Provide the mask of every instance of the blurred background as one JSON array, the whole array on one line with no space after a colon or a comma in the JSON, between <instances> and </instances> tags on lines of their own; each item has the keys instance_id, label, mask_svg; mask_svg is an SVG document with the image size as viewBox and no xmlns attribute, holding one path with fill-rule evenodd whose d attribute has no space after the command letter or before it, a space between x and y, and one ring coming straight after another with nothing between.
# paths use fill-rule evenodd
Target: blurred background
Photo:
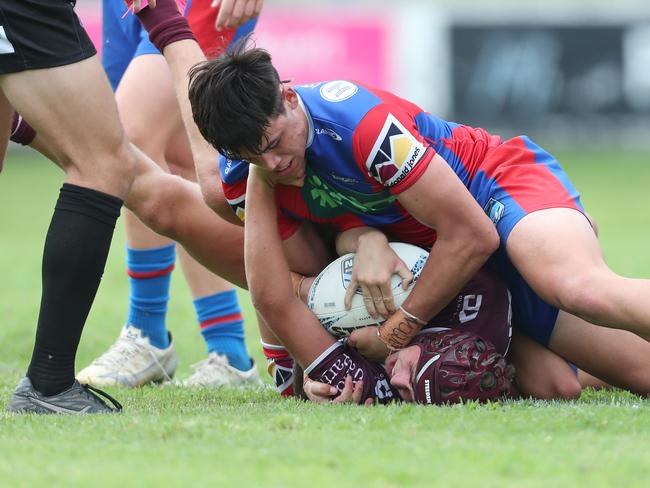
<instances>
[{"instance_id":1,"label":"blurred background","mask_svg":"<svg viewBox=\"0 0 650 488\"><path fill-rule=\"evenodd\" d=\"M621 146L639 149L650 146L650 11L647 0L543 0L420 1L416 0L329 0L319 3L295 0L266 0L256 34L257 44L270 50L282 76L297 83L318 81L340 77L356 79L394 92L419 104L425 109L443 118L481 127L506 136L524 133L553 146ZM101 1L84 0L78 2L77 9L99 47L101 43Z\"/></svg>"}]
</instances>

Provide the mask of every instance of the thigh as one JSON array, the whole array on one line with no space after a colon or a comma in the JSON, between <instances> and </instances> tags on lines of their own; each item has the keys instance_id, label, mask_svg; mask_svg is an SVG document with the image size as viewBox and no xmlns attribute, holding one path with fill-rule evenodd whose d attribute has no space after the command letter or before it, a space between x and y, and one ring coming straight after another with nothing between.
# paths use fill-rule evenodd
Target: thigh
<instances>
[{"instance_id":1,"label":"thigh","mask_svg":"<svg viewBox=\"0 0 650 488\"><path fill-rule=\"evenodd\" d=\"M164 57L158 54L151 54L134 57L122 78L115 94L115 98L119 109L121 119L128 137L133 143L158 162L164 159L165 150L173 134L184 129L180 112L173 85L170 71Z\"/></svg>"},{"instance_id":2,"label":"thigh","mask_svg":"<svg viewBox=\"0 0 650 488\"><path fill-rule=\"evenodd\" d=\"M650 394L650 342L628 331L605 328L591 324L577 317L561 311L554 331L549 344L549 348L574 363L581 369L613 386L627 389L640 394Z\"/></svg>"},{"instance_id":3,"label":"thigh","mask_svg":"<svg viewBox=\"0 0 650 488\"><path fill-rule=\"evenodd\" d=\"M513 328L523 333L543 346L547 346L554 329L558 313L558 309L543 300L530 286L511 262L504 248L502 247L488 260L488 266L495 270L508 285L512 298L512 324Z\"/></svg>"},{"instance_id":4,"label":"thigh","mask_svg":"<svg viewBox=\"0 0 650 488\"><path fill-rule=\"evenodd\" d=\"M84 153L103 152L108 144L112 146L122 141L123 135L114 97L97 57L94 56L79 62L46 70L31 70L8 74L1 77L0 82L3 91L15 109L33 126L35 130L66 156Z\"/></svg>"},{"instance_id":5,"label":"thigh","mask_svg":"<svg viewBox=\"0 0 650 488\"><path fill-rule=\"evenodd\" d=\"M562 291L576 280L585 280L590 274L611 273L605 264L597 237L585 215L572 209L560 208L550 208L527 215L516 224L509 237L506 248L509 259L530 286L545 300L555 306L563 309Z\"/></svg>"}]
</instances>

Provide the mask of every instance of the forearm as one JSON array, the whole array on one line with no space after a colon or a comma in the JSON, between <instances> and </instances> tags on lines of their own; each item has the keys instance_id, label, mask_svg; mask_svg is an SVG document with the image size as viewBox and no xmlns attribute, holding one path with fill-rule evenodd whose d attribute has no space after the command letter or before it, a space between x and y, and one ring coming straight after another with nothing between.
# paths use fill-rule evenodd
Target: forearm
<instances>
[{"instance_id":1,"label":"forearm","mask_svg":"<svg viewBox=\"0 0 650 488\"><path fill-rule=\"evenodd\" d=\"M426 322L440 312L485 263L493 251L491 247L482 245L471 239L445 239L439 238L433 247L426 263L414 288L402 306L404 310Z\"/></svg>"},{"instance_id":2,"label":"forearm","mask_svg":"<svg viewBox=\"0 0 650 488\"><path fill-rule=\"evenodd\" d=\"M274 196L273 190L264 182L252 175L248 179L247 202L247 213L245 229L245 251L246 273L253 302L273 332L282 342L294 358L304 367L308 366L326 349L336 341L327 333L310 310L294 295L289 268L277 227Z\"/></svg>"},{"instance_id":3,"label":"forearm","mask_svg":"<svg viewBox=\"0 0 650 488\"><path fill-rule=\"evenodd\" d=\"M217 164L218 153L202 136L194 121L190 102L188 96L189 77L188 73L192 67L206 59L197 42L188 38L165 46L163 53L170 69L183 120L190 144L197 172L204 167ZM199 173L199 182L203 184Z\"/></svg>"},{"instance_id":4,"label":"forearm","mask_svg":"<svg viewBox=\"0 0 650 488\"><path fill-rule=\"evenodd\" d=\"M341 256L345 254L357 252L360 240L371 238L383 239L387 243L387 239L382 232L372 227L356 227L358 228L349 229L340 233L336 238L336 250L338 255Z\"/></svg>"}]
</instances>

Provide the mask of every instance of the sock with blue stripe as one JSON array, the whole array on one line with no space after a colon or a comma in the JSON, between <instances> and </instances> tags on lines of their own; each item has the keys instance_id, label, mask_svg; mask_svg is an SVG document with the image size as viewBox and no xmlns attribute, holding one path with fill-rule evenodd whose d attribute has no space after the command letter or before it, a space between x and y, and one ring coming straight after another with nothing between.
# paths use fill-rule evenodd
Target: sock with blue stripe
<instances>
[{"instance_id":1,"label":"sock with blue stripe","mask_svg":"<svg viewBox=\"0 0 650 488\"><path fill-rule=\"evenodd\" d=\"M175 258L175 243L171 245L159 248L143 249L133 249L127 248L127 264L130 286L129 311L127 325L131 325L142 331L143 335L147 336L154 347L165 349L169 346L169 336L165 323L171 278L171 273L174 268Z\"/></svg>"},{"instance_id":2,"label":"sock with blue stripe","mask_svg":"<svg viewBox=\"0 0 650 488\"><path fill-rule=\"evenodd\" d=\"M243 319L236 292L232 289L194 300L194 304L202 335L207 345L208 353L214 352L227 357L231 366L242 371L247 371L253 366L247 351L244 336Z\"/></svg>"}]
</instances>

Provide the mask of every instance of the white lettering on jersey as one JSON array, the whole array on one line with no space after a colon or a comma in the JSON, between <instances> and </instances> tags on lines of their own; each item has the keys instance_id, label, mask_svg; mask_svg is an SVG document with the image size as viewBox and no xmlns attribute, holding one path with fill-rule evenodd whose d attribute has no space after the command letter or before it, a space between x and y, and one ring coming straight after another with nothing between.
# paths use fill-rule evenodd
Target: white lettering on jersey
<instances>
[{"instance_id":1,"label":"white lettering on jersey","mask_svg":"<svg viewBox=\"0 0 650 488\"><path fill-rule=\"evenodd\" d=\"M0 54L10 54L15 53L14 47L7 37L3 26L0 26Z\"/></svg>"},{"instance_id":2,"label":"white lettering on jersey","mask_svg":"<svg viewBox=\"0 0 650 488\"><path fill-rule=\"evenodd\" d=\"M331 81L321 86L320 91L320 95L326 100L332 102L340 102L348 99L357 93L358 87L354 84L345 80L337 80L335 81Z\"/></svg>"},{"instance_id":3,"label":"white lettering on jersey","mask_svg":"<svg viewBox=\"0 0 650 488\"><path fill-rule=\"evenodd\" d=\"M366 167L370 175L386 187L391 187L396 185L405 178L420 160L425 153L425 146L399 122L395 116L388 114L387 118L371 151L366 161Z\"/></svg>"},{"instance_id":4,"label":"white lettering on jersey","mask_svg":"<svg viewBox=\"0 0 650 488\"><path fill-rule=\"evenodd\" d=\"M465 323L475 319L478 315L482 304L482 294L477 295L465 295L463 302L463 307L459 314L459 321L464 324Z\"/></svg>"}]
</instances>

